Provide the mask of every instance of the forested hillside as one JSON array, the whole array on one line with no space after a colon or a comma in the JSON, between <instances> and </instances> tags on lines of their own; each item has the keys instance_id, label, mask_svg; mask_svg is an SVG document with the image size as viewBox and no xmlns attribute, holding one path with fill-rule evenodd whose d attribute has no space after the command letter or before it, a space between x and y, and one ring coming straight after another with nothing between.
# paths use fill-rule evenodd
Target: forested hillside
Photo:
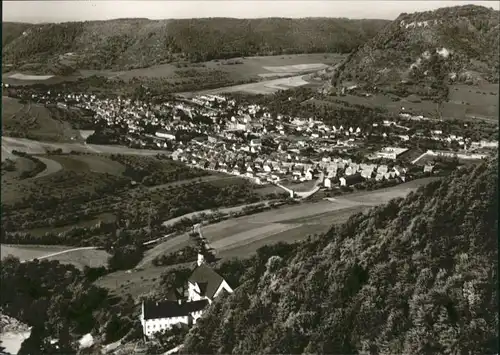
<instances>
[{"instance_id":1,"label":"forested hillside","mask_svg":"<svg viewBox=\"0 0 500 355\"><path fill-rule=\"evenodd\" d=\"M12 23L6 22L2 24L2 46L6 46L7 45L13 40L22 35L24 31L30 27L32 26L32 25L24 23Z\"/></svg>"},{"instance_id":2,"label":"forested hillside","mask_svg":"<svg viewBox=\"0 0 500 355\"><path fill-rule=\"evenodd\" d=\"M209 313L198 322L185 341L184 353L195 354L283 354L298 353L343 354L369 353L378 354L498 354L497 238L498 234L498 158L477 166L459 170L449 178L434 182L409 195L406 199L395 199L388 204L354 216L345 224L314 240L294 248L275 249L271 257L257 256L240 264L236 261L228 270L236 270L239 285L234 294L214 303Z\"/></svg>"},{"instance_id":3,"label":"forested hillside","mask_svg":"<svg viewBox=\"0 0 500 355\"><path fill-rule=\"evenodd\" d=\"M2 288L0 303L1 314L6 315L32 327L30 337L23 342L18 355L49 354L77 354L78 339L90 332L98 334L105 343L115 341L126 335L134 333L138 312L133 299L129 296L121 298L110 294L107 290L92 285L92 269L86 268L83 272L70 265L61 264L57 261L37 260L24 263L11 256L0 261L1 272L0 277Z\"/></svg>"},{"instance_id":4,"label":"forested hillside","mask_svg":"<svg viewBox=\"0 0 500 355\"><path fill-rule=\"evenodd\" d=\"M438 86L444 83L461 81L472 82L483 80L498 82L499 54L499 11L475 5L442 8L437 10L410 14L403 13L391 24L387 26L352 55L342 68L338 79L350 81L365 82L374 85L383 85L405 81L416 86Z\"/></svg>"},{"instance_id":5,"label":"forested hillside","mask_svg":"<svg viewBox=\"0 0 500 355\"><path fill-rule=\"evenodd\" d=\"M318 18L296 19L276 18L254 19L209 18L207 19L163 20L131 19L53 24L32 25L27 28L9 23L3 23L3 64L12 64L19 69L24 63L35 69L34 62L45 67L62 63L80 68L95 69L111 68L116 69L125 69L150 66L156 64L180 60L201 61L242 56L324 52L337 52L348 53L372 37L390 21L382 20L355 20Z\"/></svg>"}]
</instances>

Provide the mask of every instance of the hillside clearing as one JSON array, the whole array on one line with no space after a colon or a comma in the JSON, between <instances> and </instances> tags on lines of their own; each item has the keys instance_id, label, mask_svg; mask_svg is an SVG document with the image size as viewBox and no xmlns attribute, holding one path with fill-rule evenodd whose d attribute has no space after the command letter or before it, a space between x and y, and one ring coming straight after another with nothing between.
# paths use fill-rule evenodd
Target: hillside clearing
<instances>
[{"instance_id":1,"label":"hillside clearing","mask_svg":"<svg viewBox=\"0 0 500 355\"><path fill-rule=\"evenodd\" d=\"M383 108L394 114L399 114L404 106L405 112L410 112L416 115L422 115L427 117L438 118L439 114L444 119L461 119L465 120L476 119L483 119L493 122L498 122L498 112L499 84L483 84L478 86L468 85L453 85L449 86L449 94L448 101L444 102L440 105L430 100L424 100L416 95L411 95L410 97L393 99L389 95L375 94L370 97L366 97L351 95L329 97L325 97L308 101L308 103L313 103L320 106L325 106L333 108L345 102L351 105L361 105L372 108Z\"/></svg>"},{"instance_id":2,"label":"hillside clearing","mask_svg":"<svg viewBox=\"0 0 500 355\"><path fill-rule=\"evenodd\" d=\"M21 261L36 259L56 260L65 264L72 264L82 270L84 266L95 267L106 266L109 255L106 251L102 250L81 249L77 250L71 250L76 248L66 246L50 245L44 246L1 244L1 259L10 255L20 259ZM53 254L58 254L53 256L46 257Z\"/></svg>"},{"instance_id":3,"label":"hillside clearing","mask_svg":"<svg viewBox=\"0 0 500 355\"><path fill-rule=\"evenodd\" d=\"M135 149L123 146L109 145L100 145L76 143L63 143L43 142L31 139L2 136L2 152L12 152L12 150L16 150L31 154L37 154L44 155L49 150L61 149L65 153L69 153L72 151L92 153L115 154L148 155L168 154L170 152L163 150Z\"/></svg>"},{"instance_id":4,"label":"hillside clearing","mask_svg":"<svg viewBox=\"0 0 500 355\"><path fill-rule=\"evenodd\" d=\"M66 170L78 172L87 171L99 173L106 173L121 176L125 169L125 167L121 164L103 156L95 155L73 155L65 156L51 155L50 159L60 164Z\"/></svg>"},{"instance_id":5,"label":"hillside clearing","mask_svg":"<svg viewBox=\"0 0 500 355\"><path fill-rule=\"evenodd\" d=\"M138 269L126 271L119 271L106 275L95 282L97 286L103 287L108 289L112 292L122 294L127 293L132 295L136 300L139 296L147 294L152 290L158 287L162 275L169 269L179 267L193 267L193 263L186 263L172 266L160 267L154 267L152 266L145 269Z\"/></svg>"},{"instance_id":6,"label":"hillside clearing","mask_svg":"<svg viewBox=\"0 0 500 355\"><path fill-rule=\"evenodd\" d=\"M46 260L56 260L62 263L67 264L74 264L77 268L82 269L86 266L95 268L107 265L107 261L110 255L106 251L102 250L77 250L46 258Z\"/></svg>"},{"instance_id":7,"label":"hillside clearing","mask_svg":"<svg viewBox=\"0 0 500 355\"><path fill-rule=\"evenodd\" d=\"M54 142L69 142L76 139L75 137L80 137L79 133L71 128L70 124L56 118L55 111L40 104L28 103L22 103L15 99L9 98L2 96L2 134L8 136L10 135Z\"/></svg>"}]
</instances>

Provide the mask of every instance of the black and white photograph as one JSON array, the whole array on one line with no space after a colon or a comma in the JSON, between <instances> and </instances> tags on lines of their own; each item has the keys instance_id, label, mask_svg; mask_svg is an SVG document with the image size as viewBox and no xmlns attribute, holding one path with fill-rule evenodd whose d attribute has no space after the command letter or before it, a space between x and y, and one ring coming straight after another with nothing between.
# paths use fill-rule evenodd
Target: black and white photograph
<instances>
[{"instance_id":1,"label":"black and white photograph","mask_svg":"<svg viewBox=\"0 0 500 355\"><path fill-rule=\"evenodd\" d=\"M2 46L0 282L0 355L251 355L255 354L402 355L499 355L498 241L498 170L500 39L500 1L259 0L149 1L104 0L20 1L2 1Z\"/></svg>"}]
</instances>

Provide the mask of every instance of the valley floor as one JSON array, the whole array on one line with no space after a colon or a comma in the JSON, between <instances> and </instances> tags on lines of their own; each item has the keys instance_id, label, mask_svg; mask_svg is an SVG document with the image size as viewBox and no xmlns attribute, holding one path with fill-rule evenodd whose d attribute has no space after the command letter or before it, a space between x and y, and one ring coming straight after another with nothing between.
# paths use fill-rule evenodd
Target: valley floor
<instances>
[{"instance_id":1,"label":"valley floor","mask_svg":"<svg viewBox=\"0 0 500 355\"><path fill-rule=\"evenodd\" d=\"M319 234L327 232L333 224L338 224L344 222L353 214L364 211L374 206L386 203L393 198L404 197L413 190L437 178L424 178L399 185L394 187L368 192L360 192L311 203L306 202L298 205L286 206L246 216L231 219L205 226L202 230L209 243L221 258L242 257L248 256L262 246L280 241L289 242L305 239L308 235ZM101 250L94 250L90 248L75 248L64 246L2 245L1 258L11 255L24 260L29 260L34 258L56 260L65 263L71 263L81 268L85 265L94 267L105 265L108 254ZM189 244L188 232L169 239L147 251L142 262L135 268L150 277L158 277L165 269L152 267L154 257L181 249ZM126 279L134 279L133 273L119 272L106 276L101 282L106 285L106 278L115 279L118 274L122 274L123 282L115 282L113 288L124 283Z\"/></svg>"}]
</instances>

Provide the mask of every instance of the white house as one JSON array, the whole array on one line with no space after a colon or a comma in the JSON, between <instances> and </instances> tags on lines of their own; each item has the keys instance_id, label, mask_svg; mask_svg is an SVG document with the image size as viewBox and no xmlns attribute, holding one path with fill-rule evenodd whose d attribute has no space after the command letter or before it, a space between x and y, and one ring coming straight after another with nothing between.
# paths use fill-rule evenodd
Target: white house
<instances>
[{"instance_id":1,"label":"white house","mask_svg":"<svg viewBox=\"0 0 500 355\"><path fill-rule=\"evenodd\" d=\"M387 165L379 165L377 169L377 173L379 173L384 174L388 172L388 168Z\"/></svg>"},{"instance_id":2,"label":"white house","mask_svg":"<svg viewBox=\"0 0 500 355\"><path fill-rule=\"evenodd\" d=\"M372 176L373 172L374 171L369 169L365 169L361 171L361 176L366 179L370 179Z\"/></svg>"},{"instance_id":3,"label":"white house","mask_svg":"<svg viewBox=\"0 0 500 355\"><path fill-rule=\"evenodd\" d=\"M214 299L225 292L232 293L232 289L223 278L212 269L205 264L203 256L199 253L198 260L198 267L193 272L188 280L188 301L191 302L201 300L206 300L211 304Z\"/></svg>"},{"instance_id":4,"label":"white house","mask_svg":"<svg viewBox=\"0 0 500 355\"><path fill-rule=\"evenodd\" d=\"M262 144L260 139L252 139L250 142L250 146L253 147L261 147Z\"/></svg>"},{"instance_id":5,"label":"white house","mask_svg":"<svg viewBox=\"0 0 500 355\"><path fill-rule=\"evenodd\" d=\"M332 187L332 183L331 179L327 177L326 179L325 177L324 183L324 187L330 189Z\"/></svg>"},{"instance_id":6,"label":"white house","mask_svg":"<svg viewBox=\"0 0 500 355\"><path fill-rule=\"evenodd\" d=\"M142 312L140 316L141 324L143 328L143 334L148 337L155 333L170 329L173 325L184 324L189 326L193 324L201 317L204 311L213 301L217 297L224 293L231 293L234 291L221 276L208 266L206 265L204 256L200 253L198 256L197 266L193 271L187 282L188 290L188 297L187 301L182 300L178 293L174 291L169 293L168 299L160 302L146 301L142 303Z\"/></svg>"},{"instance_id":7,"label":"white house","mask_svg":"<svg viewBox=\"0 0 500 355\"><path fill-rule=\"evenodd\" d=\"M175 140L175 134L174 134L171 132L166 131L162 130L158 131L154 134L158 137L163 138L170 140Z\"/></svg>"},{"instance_id":8,"label":"white house","mask_svg":"<svg viewBox=\"0 0 500 355\"><path fill-rule=\"evenodd\" d=\"M346 168L344 173L346 176L350 176L356 173L356 169L355 171L353 167L352 167L350 166Z\"/></svg>"},{"instance_id":9,"label":"white house","mask_svg":"<svg viewBox=\"0 0 500 355\"><path fill-rule=\"evenodd\" d=\"M160 302L145 301L142 305L142 312L140 318L143 329L143 334L148 337L157 332L161 332L171 328L173 325L180 324L190 325L195 324L197 319L201 316L203 311L209 304L208 300L201 300L194 302L171 301L169 300Z\"/></svg>"},{"instance_id":10,"label":"white house","mask_svg":"<svg viewBox=\"0 0 500 355\"><path fill-rule=\"evenodd\" d=\"M434 166L427 164L426 166L425 164L423 171L426 172L432 173L433 171Z\"/></svg>"}]
</instances>

